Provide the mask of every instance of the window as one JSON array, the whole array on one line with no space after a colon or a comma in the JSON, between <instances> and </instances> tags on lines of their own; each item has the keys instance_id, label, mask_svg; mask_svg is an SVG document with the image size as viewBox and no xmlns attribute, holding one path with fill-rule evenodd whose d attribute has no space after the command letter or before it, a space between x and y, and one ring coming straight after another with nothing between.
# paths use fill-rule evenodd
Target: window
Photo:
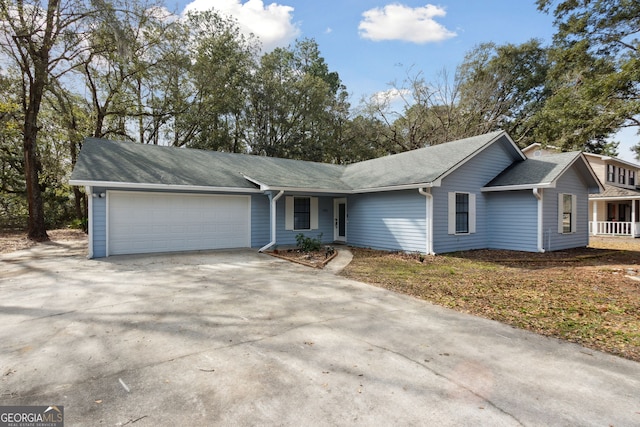
<instances>
[{"instance_id":1,"label":"window","mask_svg":"<svg viewBox=\"0 0 640 427\"><path fill-rule=\"evenodd\" d=\"M456 233L469 233L469 195L462 193L456 193L456 224L455 229Z\"/></svg>"},{"instance_id":2,"label":"window","mask_svg":"<svg viewBox=\"0 0 640 427\"><path fill-rule=\"evenodd\" d=\"M607 167L607 181L610 182L615 182L615 166L608 164Z\"/></svg>"},{"instance_id":3,"label":"window","mask_svg":"<svg viewBox=\"0 0 640 427\"><path fill-rule=\"evenodd\" d=\"M468 234L475 233L476 223L475 213L476 207L476 199L475 194L469 193L458 193L452 192L448 194L449 198L449 215L448 234Z\"/></svg>"},{"instance_id":4,"label":"window","mask_svg":"<svg viewBox=\"0 0 640 427\"><path fill-rule=\"evenodd\" d=\"M558 212L559 216L558 227L558 232L562 234L567 234L576 232L577 216L577 195L560 193L558 203Z\"/></svg>"},{"instance_id":5,"label":"window","mask_svg":"<svg viewBox=\"0 0 640 427\"><path fill-rule=\"evenodd\" d=\"M563 225L563 233L570 233L572 230L571 226L573 213L572 208L572 196L569 194L563 194L563 215L562 219Z\"/></svg>"},{"instance_id":6,"label":"window","mask_svg":"<svg viewBox=\"0 0 640 427\"><path fill-rule=\"evenodd\" d=\"M618 168L618 183L621 184L625 184L625 181L626 169L622 168Z\"/></svg>"},{"instance_id":7,"label":"window","mask_svg":"<svg viewBox=\"0 0 640 427\"><path fill-rule=\"evenodd\" d=\"M318 197L304 197L285 196L285 230L314 230L318 229Z\"/></svg>"},{"instance_id":8,"label":"window","mask_svg":"<svg viewBox=\"0 0 640 427\"><path fill-rule=\"evenodd\" d=\"M635 186L635 171L629 170L628 185L633 186Z\"/></svg>"},{"instance_id":9,"label":"window","mask_svg":"<svg viewBox=\"0 0 640 427\"><path fill-rule=\"evenodd\" d=\"M298 197L294 197L294 230L310 230L310 215L311 209L310 202L310 198L306 197L302 198Z\"/></svg>"}]
</instances>

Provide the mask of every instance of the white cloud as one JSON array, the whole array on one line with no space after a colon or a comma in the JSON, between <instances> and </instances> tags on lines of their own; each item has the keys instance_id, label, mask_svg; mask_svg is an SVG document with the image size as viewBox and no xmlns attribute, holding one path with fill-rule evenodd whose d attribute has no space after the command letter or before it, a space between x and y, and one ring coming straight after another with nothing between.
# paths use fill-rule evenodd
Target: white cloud
<instances>
[{"instance_id":1,"label":"white cloud","mask_svg":"<svg viewBox=\"0 0 640 427\"><path fill-rule=\"evenodd\" d=\"M300 30L296 24L292 22L294 7L273 3L265 5L262 0L249 0L243 3L242 0L194 0L185 7L184 12L193 11L201 11L213 9L236 19L242 32L248 34L252 33L260 39L264 51L270 51L277 47L287 46L300 34Z\"/></svg>"},{"instance_id":2,"label":"white cloud","mask_svg":"<svg viewBox=\"0 0 640 427\"><path fill-rule=\"evenodd\" d=\"M407 98L411 93L408 89L404 89L393 88L385 91L380 91L375 93L370 97L370 101L375 104L381 106L394 104Z\"/></svg>"},{"instance_id":3,"label":"white cloud","mask_svg":"<svg viewBox=\"0 0 640 427\"><path fill-rule=\"evenodd\" d=\"M420 44L445 40L456 36L456 33L449 30L434 20L438 17L446 16L445 8L428 4L423 7L412 8L395 2L382 8L371 9L363 13L363 19L359 25L359 32L361 37L375 41L388 40L401 40Z\"/></svg>"}]
</instances>

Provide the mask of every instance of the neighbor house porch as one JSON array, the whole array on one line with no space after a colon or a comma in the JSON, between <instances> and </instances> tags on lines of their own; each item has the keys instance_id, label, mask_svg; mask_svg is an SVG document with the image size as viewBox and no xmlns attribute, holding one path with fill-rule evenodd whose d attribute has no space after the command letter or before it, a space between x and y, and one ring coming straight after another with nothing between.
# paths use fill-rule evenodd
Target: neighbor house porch
<instances>
[{"instance_id":1,"label":"neighbor house porch","mask_svg":"<svg viewBox=\"0 0 640 427\"><path fill-rule=\"evenodd\" d=\"M589 203L590 207L590 214L589 229L590 235L602 235L617 236L640 237L640 191L608 186L605 186L605 192L595 195L591 195Z\"/></svg>"}]
</instances>

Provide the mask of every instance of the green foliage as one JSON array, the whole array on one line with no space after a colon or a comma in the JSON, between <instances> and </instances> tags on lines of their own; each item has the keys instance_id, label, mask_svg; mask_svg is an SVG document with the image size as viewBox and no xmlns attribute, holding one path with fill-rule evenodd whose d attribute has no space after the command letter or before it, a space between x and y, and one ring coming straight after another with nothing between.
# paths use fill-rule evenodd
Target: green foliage
<instances>
[{"instance_id":1,"label":"green foliage","mask_svg":"<svg viewBox=\"0 0 640 427\"><path fill-rule=\"evenodd\" d=\"M306 237L302 232L296 235L297 248L304 252L308 252L319 251L322 246L322 233L318 234L317 238Z\"/></svg>"},{"instance_id":2,"label":"green foliage","mask_svg":"<svg viewBox=\"0 0 640 427\"><path fill-rule=\"evenodd\" d=\"M180 123L187 138L180 142L190 147L232 152L246 152L246 144L244 137L246 133L244 117L246 113L247 96L252 82L252 72L255 68L255 58L257 47L255 40L244 38L235 20L224 18L213 11L188 13L187 30L192 40L188 76L194 102L190 104L186 112L181 114Z\"/></svg>"},{"instance_id":3,"label":"green foliage","mask_svg":"<svg viewBox=\"0 0 640 427\"><path fill-rule=\"evenodd\" d=\"M278 48L262 57L255 74L254 83L250 91L247 118L251 138L247 141L251 152L255 154L314 161L338 161L342 138L342 128L348 114L347 94L336 72L331 72L320 54L317 43L313 40L302 40L288 48Z\"/></svg>"},{"instance_id":4,"label":"green foliage","mask_svg":"<svg viewBox=\"0 0 640 427\"><path fill-rule=\"evenodd\" d=\"M583 144L611 136L623 127L640 127L640 38L640 2L628 0L592 0L586 1L564 0L537 0L538 8L542 11L553 14L557 30L552 51L554 64L551 73L550 85L554 94L542 112L540 122L545 125L540 131L540 138L549 141L557 141L565 149L589 149Z\"/></svg>"},{"instance_id":5,"label":"green foliage","mask_svg":"<svg viewBox=\"0 0 640 427\"><path fill-rule=\"evenodd\" d=\"M536 112L540 109L550 94L547 84L549 65L548 50L539 40L533 39L520 45L484 43L467 53L463 62L458 68L457 74L460 90L460 108L467 119L466 127L474 129L477 134L499 129L505 129L514 140L522 146L526 146L535 141L533 132Z\"/></svg>"},{"instance_id":6,"label":"green foliage","mask_svg":"<svg viewBox=\"0 0 640 427\"><path fill-rule=\"evenodd\" d=\"M88 219L82 218L84 219L76 219L72 220L69 224L70 229L78 229L82 230L86 232L88 231Z\"/></svg>"}]
</instances>

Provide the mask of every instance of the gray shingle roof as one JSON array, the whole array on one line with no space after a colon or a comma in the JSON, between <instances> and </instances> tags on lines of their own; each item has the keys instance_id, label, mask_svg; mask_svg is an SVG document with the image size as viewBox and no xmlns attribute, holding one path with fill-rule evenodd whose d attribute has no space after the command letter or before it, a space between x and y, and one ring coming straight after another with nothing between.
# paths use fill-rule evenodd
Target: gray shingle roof
<instances>
[{"instance_id":1,"label":"gray shingle roof","mask_svg":"<svg viewBox=\"0 0 640 427\"><path fill-rule=\"evenodd\" d=\"M146 145L126 142L117 142L101 139L89 138L84 143L77 163L71 176L71 181L90 182L103 182L151 184L178 186L218 187L244 189L256 189L255 185L242 176L246 175L256 180L273 185L300 186L321 189L347 189L340 179L344 167L334 165L257 156L210 151Z\"/></svg>"},{"instance_id":2,"label":"gray shingle roof","mask_svg":"<svg viewBox=\"0 0 640 427\"><path fill-rule=\"evenodd\" d=\"M500 131L446 143L352 164L348 166L342 178L354 188L361 189L367 189L434 182L452 169L470 158L499 137L506 134Z\"/></svg>"},{"instance_id":3,"label":"gray shingle roof","mask_svg":"<svg viewBox=\"0 0 640 427\"><path fill-rule=\"evenodd\" d=\"M353 164L345 166L231 153L147 145L90 138L86 139L71 177L71 184L81 185L104 182L122 184L140 184L162 186L185 186L225 188L247 191L256 190L258 183L273 189L283 188L341 192L433 183L499 139L513 150L514 160L522 155L507 137L506 133L500 131L487 134ZM491 185L497 186L509 183L539 183L556 176L577 154L564 154L554 163L549 161L553 156L540 160L530 160L519 162L495 179Z\"/></svg>"},{"instance_id":4,"label":"gray shingle roof","mask_svg":"<svg viewBox=\"0 0 640 427\"><path fill-rule=\"evenodd\" d=\"M514 163L486 185L487 188L520 186L524 187L531 186L531 187L544 184L549 184L557 180L560 176L574 161L581 156L581 152L563 152L565 153L551 154L535 159L529 158L525 160Z\"/></svg>"},{"instance_id":5,"label":"gray shingle roof","mask_svg":"<svg viewBox=\"0 0 640 427\"><path fill-rule=\"evenodd\" d=\"M614 186L603 183L604 191L598 194L591 195L590 197L597 198L636 198L640 199L640 191L631 189L627 189Z\"/></svg>"}]
</instances>

